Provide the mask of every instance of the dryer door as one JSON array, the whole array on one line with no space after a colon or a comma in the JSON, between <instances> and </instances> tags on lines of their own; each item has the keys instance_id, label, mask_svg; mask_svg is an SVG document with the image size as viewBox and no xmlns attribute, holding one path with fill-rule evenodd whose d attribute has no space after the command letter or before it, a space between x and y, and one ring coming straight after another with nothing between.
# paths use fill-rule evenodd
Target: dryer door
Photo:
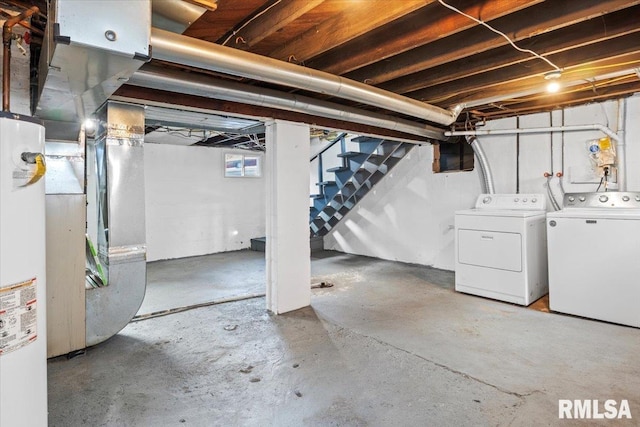
<instances>
[{"instance_id":1,"label":"dryer door","mask_svg":"<svg viewBox=\"0 0 640 427\"><path fill-rule=\"evenodd\" d=\"M520 233L488 231L465 229L458 229L458 263L510 271L518 272L522 271L522 237Z\"/></svg>"}]
</instances>

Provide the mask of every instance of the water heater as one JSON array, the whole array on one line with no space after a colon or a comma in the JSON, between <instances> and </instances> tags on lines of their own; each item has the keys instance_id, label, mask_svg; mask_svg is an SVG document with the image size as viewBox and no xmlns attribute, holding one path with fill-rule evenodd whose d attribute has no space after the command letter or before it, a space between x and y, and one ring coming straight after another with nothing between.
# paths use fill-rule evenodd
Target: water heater
<instances>
[{"instance_id":1,"label":"water heater","mask_svg":"<svg viewBox=\"0 0 640 427\"><path fill-rule=\"evenodd\" d=\"M44 151L45 129L38 120L3 111L0 115L0 426L47 426L46 310L45 245L45 193L43 176L45 172Z\"/></svg>"}]
</instances>

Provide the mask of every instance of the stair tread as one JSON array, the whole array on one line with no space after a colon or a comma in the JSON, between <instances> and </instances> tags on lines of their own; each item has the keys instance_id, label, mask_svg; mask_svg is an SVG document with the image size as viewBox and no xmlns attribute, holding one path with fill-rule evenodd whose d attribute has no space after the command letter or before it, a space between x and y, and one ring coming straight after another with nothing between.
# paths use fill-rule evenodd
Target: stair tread
<instances>
[{"instance_id":1,"label":"stair tread","mask_svg":"<svg viewBox=\"0 0 640 427\"><path fill-rule=\"evenodd\" d=\"M358 136L360 137L353 138L352 141L359 142L381 142L385 140L383 139L374 137L364 136Z\"/></svg>"},{"instance_id":2,"label":"stair tread","mask_svg":"<svg viewBox=\"0 0 640 427\"><path fill-rule=\"evenodd\" d=\"M344 153L340 153L336 156L345 158L346 157L354 157L362 155L364 156L368 155L367 153L351 151L348 151Z\"/></svg>"},{"instance_id":3,"label":"stair tread","mask_svg":"<svg viewBox=\"0 0 640 427\"><path fill-rule=\"evenodd\" d=\"M341 166L337 167L335 167L333 168L327 169L327 172L338 172L351 170L347 167Z\"/></svg>"},{"instance_id":4,"label":"stair tread","mask_svg":"<svg viewBox=\"0 0 640 427\"><path fill-rule=\"evenodd\" d=\"M325 194L310 195L314 201L314 206L310 208L310 223L311 235L322 236L330 232L359 201L409 152L413 145L371 137L362 136L352 140L361 144L358 151L348 151L338 154L337 157L348 160L348 166L337 166L325 171L335 173L335 180L318 182L319 191Z\"/></svg>"}]
</instances>

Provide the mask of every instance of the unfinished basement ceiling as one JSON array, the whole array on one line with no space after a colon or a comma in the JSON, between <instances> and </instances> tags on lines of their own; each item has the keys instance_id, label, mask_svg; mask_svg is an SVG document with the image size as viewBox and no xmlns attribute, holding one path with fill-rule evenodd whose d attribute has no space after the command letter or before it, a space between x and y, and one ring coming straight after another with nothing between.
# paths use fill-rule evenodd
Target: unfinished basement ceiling
<instances>
[{"instance_id":1,"label":"unfinished basement ceiling","mask_svg":"<svg viewBox=\"0 0 640 427\"><path fill-rule=\"evenodd\" d=\"M505 38L464 16L447 8L440 1L418 0L248 0L241 1L218 0L216 10L208 11L185 31L185 35L321 70L362 82L445 108L464 102L467 107L458 122L459 126L468 116L474 121L537 112L628 95L640 90L640 6L638 1L604 0L574 0L552 1L530 0L446 0L447 4L483 21L505 34L522 49L530 49L549 60L562 70L560 92L547 94L544 75L555 68L530 53L517 51ZM344 105L346 101L335 98L330 100ZM253 85L268 86L251 80Z\"/></svg>"},{"instance_id":2,"label":"unfinished basement ceiling","mask_svg":"<svg viewBox=\"0 0 640 427\"><path fill-rule=\"evenodd\" d=\"M467 106L454 126L461 127L484 120L533 113L629 95L640 90L640 1L618 0L573 0L553 1L531 0L250 0L217 0L216 7L208 10L184 31L184 35L331 73L444 108L462 104ZM238 102L171 93L124 84L115 94L122 98L146 100L247 116L270 117L309 122L317 127L329 126L326 120L314 119L293 112L246 105ZM388 115L402 116L384 109L384 105L373 107L329 96L154 60L147 66L182 70L188 75L202 75L306 96ZM559 91L554 94L546 93L545 73L561 70ZM467 14L502 32L521 49L533 52L519 51L504 37L459 12ZM459 13L444 5L455 7Z\"/></svg>"},{"instance_id":3,"label":"unfinished basement ceiling","mask_svg":"<svg viewBox=\"0 0 640 427\"><path fill-rule=\"evenodd\" d=\"M257 120L219 115L195 111L153 106L145 106L145 142L162 144L214 146L243 148L262 151L264 147L265 126L263 122Z\"/></svg>"}]
</instances>

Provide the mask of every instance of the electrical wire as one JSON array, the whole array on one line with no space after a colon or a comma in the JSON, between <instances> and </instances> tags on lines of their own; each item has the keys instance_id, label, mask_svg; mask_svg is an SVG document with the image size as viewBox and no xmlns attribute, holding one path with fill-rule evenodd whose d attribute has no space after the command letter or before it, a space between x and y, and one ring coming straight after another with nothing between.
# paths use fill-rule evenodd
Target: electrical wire
<instances>
[{"instance_id":1,"label":"electrical wire","mask_svg":"<svg viewBox=\"0 0 640 427\"><path fill-rule=\"evenodd\" d=\"M561 68L556 65L548 59L529 49L525 49L521 48L514 43L506 34L494 28L485 22L479 19L467 14L456 8L446 3L442 0L439 0L439 3L445 7L470 19L484 26L490 30L506 39L512 47L519 51L524 53L528 53L535 57L544 61L558 71L562 71Z\"/></svg>"},{"instance_id":2,"label":"electrical wire","mask_svg":"<svg viewBox=\"0 0 640 427\"><path fill-rule=\"evenodd\" d=\"M282 0L277 0L272 4L268 7L259 13L254 16L243 24L236 30L233 30L231 34L226 38L222 44L223 46L233 37L250 23L259 17L264 14L272 8L279 4Z\"/></svg>"},{"instance_id":3,"label":"electrical wire","mask_svg":"<svg viewBox=\"0 0 640 427\"><path fill-rule=\"evenodd\" d=\"M601 179L599 184L596 190L597 193L600 189L602 185L604 180L604 175Z\"/></svg>"}]
</instances>

